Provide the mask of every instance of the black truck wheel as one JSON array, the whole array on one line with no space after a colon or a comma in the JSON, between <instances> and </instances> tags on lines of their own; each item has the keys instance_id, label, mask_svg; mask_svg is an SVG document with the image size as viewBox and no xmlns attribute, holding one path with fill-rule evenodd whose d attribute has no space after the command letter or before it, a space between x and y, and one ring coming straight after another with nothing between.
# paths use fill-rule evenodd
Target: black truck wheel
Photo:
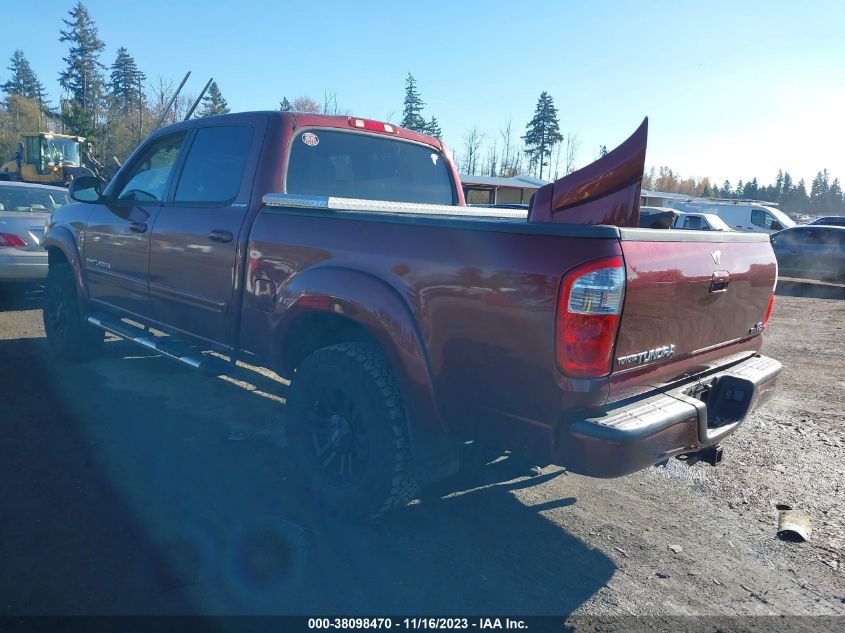
<instances>
[{"instance_id":1,"label":"black truck wheel","mask_svg":"<svg viewBox=\"0 0 845 633\"><path fill-rule=\"evenodd\" d=\"M101 347L104 339L104 332L85 322L81 314L76 286L70 266L66 263L58 263L49 267L42 314L48 342L56 356L64 360L77 361L87 360L93 357Z\"/></svg>"},{"instance_id":2,"label":"black truck wheel","mask_svg":"<svg viewBox=\"0 0 845 633\"><path fill-rule=\"evenodd\" d=\"M374 518L391 509L407 505L417 492L410 447L407 417L398 384L386 358L377 346L363 343L342 343L321 349L308 356L297 369L292 381L287 414L287 433L292 450L293 470L291 476L308 498L332 512L357 520Z\"/></svg>"}]
</instances>

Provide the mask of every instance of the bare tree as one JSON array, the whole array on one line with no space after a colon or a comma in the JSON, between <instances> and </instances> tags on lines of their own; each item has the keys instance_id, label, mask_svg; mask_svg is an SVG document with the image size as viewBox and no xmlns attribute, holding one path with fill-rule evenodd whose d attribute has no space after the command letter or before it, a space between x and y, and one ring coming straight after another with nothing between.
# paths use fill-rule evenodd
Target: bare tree
<instances>
[{"instance_id":1,"label":"bare tree","mask_svg":"<svg viewBox=\"0 0 845 633\"><path fill-rule=\"evenodd\" d=\"M308 96L300 96L294 99L292 106L293 111L297 112L314 113L320 113L321 111L320 105L312 98Z\"/></svg>"},{"instance_id":2,"label":"bare tree","mask_svg":"<svg viewBox=\"0 0 845 633\"><path fill-rule=\"evenodd\" d=\"M509 177L515 175L512 168L513 156L512 147L513 143L512 134L512 119L509 117L504 127L500 129L499 134L503 142L503 147L498 176Z\"/></svg>"},{"instance_id":3,"label":"bare tree","mask_svg":"<svg viewBox=\"0 0 845 633\"><path fill-rule=\"evenodd\" d=\"M484 138L484 134L480 132L477 126L475 126L464 136L464 152L463 173L470 175L476 175L478 168L480 149Z\"/></svg>"},{"instance_id":4,"label":"bare tree","mask_svg":"<svg viewBox=\"0 0 845 633\"><path fill-rule=\"evenodd\" d=\"M498 176L499 162L496 139L494 139L492 146L488 148L486 163L484 169L484 174L493 177Z\"/></svg>"},{"instance_id":5,"label":"bare tree","mask_svg":"<svg viewBox=\"0 0 845 633\"><path fill-rule=\"evenodd\" d=\"M566 135L565 143L564 164L564 175L567 175L573 172L577 153L580 147L580 141L577 135L578 134L570 133Z\"/></svg>"},{"instance_id":6,"label":"bare tree","mask_svg":"<svg viewBox=\"0 0 845 633\"><path fill-rule=\"evenodd\" d=\"M338 114L337 97L335 92L324 91L324 97L322 111L323 114L331 114L335 115Z\"/></svg>"}]
</instances>

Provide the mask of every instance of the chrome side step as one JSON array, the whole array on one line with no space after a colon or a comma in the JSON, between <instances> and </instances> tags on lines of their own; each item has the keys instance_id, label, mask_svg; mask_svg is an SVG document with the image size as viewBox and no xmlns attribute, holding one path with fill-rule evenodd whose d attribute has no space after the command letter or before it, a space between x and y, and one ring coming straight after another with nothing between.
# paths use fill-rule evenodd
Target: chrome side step
<instances>
[{"instance_id":1,"label":"chrome side step","mask_svg":"<svg viewBox=\"0 0 845 633\"><path fill-rule=\"evenodd\" d=\"M234 362L227 362L215 356L203 354L198 350L171 336L156 337L149 332L112 318L94 314L87 317L88 323L114 335L184 364L198 371L205 376L217 376L231 373L235 366Z\"/></svg>"}]
</instances>

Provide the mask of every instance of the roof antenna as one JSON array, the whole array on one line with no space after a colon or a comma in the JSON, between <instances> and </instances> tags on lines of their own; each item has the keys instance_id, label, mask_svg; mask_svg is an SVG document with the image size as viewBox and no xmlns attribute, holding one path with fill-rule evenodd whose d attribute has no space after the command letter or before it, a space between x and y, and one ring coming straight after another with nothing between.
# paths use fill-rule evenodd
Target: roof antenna
<instances>
[{"instance_id":1,"label":"roof antenna","mask_svg":"<svg viewBox=\"0 0 845 633\"><path fill-rule=\"evenodd\" d=\"M188 112L184 120L186 121L191 118L195 110L199 104L205 93L208 89L214 78L210 78L198 97L197 98Z\"/></svg>"}]
</instances>

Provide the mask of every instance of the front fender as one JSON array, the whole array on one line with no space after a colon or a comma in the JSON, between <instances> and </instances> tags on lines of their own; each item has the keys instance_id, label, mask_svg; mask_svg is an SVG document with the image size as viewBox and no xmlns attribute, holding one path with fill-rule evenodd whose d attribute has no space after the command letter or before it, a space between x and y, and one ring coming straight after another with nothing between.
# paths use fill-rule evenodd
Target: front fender
<instances>
[{"instance_id":1,"label":"front fender","mask_svg":"<svg viewBox=\"0 0 845 633\"><path fill-rule=\"evenodd\" d=\"M342 316L362 326L376 339L385 351L402 387L413 421L434 430L446 431L445 424L438 408L429 361L413 310L398 290L382 280L364 271L328 266L307 270L296 276L278 292L276 305L277 319L273 339L276 346L275 357L279 358L287 334L299 318L315 311Z\"/></svg>"},{"instance_id":2,"label":"front fender","mask_svg":"<svg viewBox=\"0 0 845 633\"><path fill-rule=\"evenodd\" d=\"M40 244L47 250L56 249L62 253L72 269L78 292L80 297L88 299L87 285L85 279L84 272L77 242L71 230L63 226L58 226L54 225L49 227L45 237ZM54 261L51 256L50 261Z\"/></svg>"}]
</instances>

